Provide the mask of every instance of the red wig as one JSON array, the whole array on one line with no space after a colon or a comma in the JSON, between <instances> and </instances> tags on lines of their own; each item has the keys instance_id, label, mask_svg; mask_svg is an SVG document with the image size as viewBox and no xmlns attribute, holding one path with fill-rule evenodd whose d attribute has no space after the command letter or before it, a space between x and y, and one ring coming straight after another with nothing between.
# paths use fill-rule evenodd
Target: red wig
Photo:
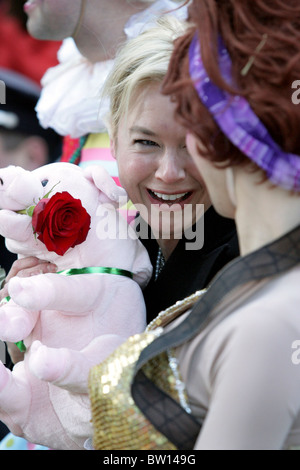
<instances>
[{"instance_id":1,"label":"red wig","mask_svg":"<svg viewBox=\"0 0 300 470\"><path fill-rule=\"evenodd\" d=\"M203 63L211 79L221 88L231 91L223 80L218 67L217 38L220 33L230 54L233 65L233 81L237 84L238 93L246 98L255 113L265 125L274 139L284 151L300 155L300 105L295 105L292 100L292 83L300 78L300 0L193 0L190 10L190 19L193 25L188 33L176 41L175 48L163 87L163 92L171 96L177 104L176 114L178 119L186 128L197 136L207 149L207 157L216 162L227 162L231 165L249 161L238 149L231 144L218 127L210 114L200 101L189 75L189 62L188 53L190 44L196 30L200 41ZM263 37L267 37L263 47L259 49ZM247 73L243 75L242 70L249 64Z\"/></svg>"}]
</instances>

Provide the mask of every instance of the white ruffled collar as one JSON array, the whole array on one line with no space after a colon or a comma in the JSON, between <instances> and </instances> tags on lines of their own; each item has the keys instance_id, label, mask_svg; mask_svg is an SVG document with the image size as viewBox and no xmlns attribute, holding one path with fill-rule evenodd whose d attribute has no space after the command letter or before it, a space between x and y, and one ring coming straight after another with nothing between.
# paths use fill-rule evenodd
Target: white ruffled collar
<instances>
[{"instance_id":1,"label":"white ruffled collar","mask_svg":"<svg viewBox=\"0 0 300 470\"><path fill-rule=\"evenodd\" d=\"M105 127L103 119L108 110L108 102L101 101L100 108L100 92L113 64L112 60L97 63L93 64L80 54L73 40L68 37L63 43L58 53L58 65L49 69L42 79L42 92L36 108L38 118L42 127L53 129L62 136L70 135L74 139L90 133L105 132ZM128 39L136 37L142 32L153 25L158 17L164 12L173 10L179 6L171 0L158 0L141 13L132 16L125 26L124 31ZM187 8L183 7L171 13L181 19L187 19Z\"/></svg>"}]
</instances>

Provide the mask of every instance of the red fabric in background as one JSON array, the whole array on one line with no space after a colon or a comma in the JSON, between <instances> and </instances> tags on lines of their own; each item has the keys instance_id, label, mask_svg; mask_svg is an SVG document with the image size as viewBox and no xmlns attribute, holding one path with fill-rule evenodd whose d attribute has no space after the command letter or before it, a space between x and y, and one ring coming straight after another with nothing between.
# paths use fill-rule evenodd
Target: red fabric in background
<instances>
[{"instance_id":1,"label":"red fabric in background","mask_svg":"<svg viewBox=\"0 0 300 470\"><path fill-rule=\"evenodd\" d=\"M40 85L40 80L48 68L57 65L57 52L62 42L52 41L43 41L32 38L22 27L16 19L7 15L0 9L0 66L22 74L33 80Z\"/></svg>"}]
</instances>

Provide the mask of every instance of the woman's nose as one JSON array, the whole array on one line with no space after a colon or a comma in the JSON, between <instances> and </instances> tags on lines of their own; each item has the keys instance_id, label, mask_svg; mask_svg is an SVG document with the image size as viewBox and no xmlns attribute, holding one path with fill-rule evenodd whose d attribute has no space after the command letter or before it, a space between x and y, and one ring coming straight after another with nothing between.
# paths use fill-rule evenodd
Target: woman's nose
<instances>
[{"instance_id":1,"label":"woman's nose","mask_svg":"<svg viewBox=\"0 0 300 470\"><path fill-rule=\"evenodd\" d=\"M177 182L182 180L185 178L186 174L184 166L184 158L180 158L180 156L174 151L165 151L163 155L161 156L155 176L159 179L169 184Z\"/></svg>"}]
</instances>

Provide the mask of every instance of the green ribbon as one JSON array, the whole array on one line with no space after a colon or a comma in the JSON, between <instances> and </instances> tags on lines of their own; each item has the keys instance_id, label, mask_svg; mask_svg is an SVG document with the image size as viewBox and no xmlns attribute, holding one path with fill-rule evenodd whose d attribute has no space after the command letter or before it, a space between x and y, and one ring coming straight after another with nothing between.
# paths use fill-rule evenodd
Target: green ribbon
<instances>
[{"instance_id":1,"label":"green ribbon","mask_svg":"<svg viewBox=\"0 0 300 470\"><path fill-rule=\"evenodd\" d=\"M26 351L26 347L23 341L18 341L20 342L15 343L18 348L20 351L25 353Z\"/></svg>"},{"instance_id":2,"label":"green ribbon","mask_svg":"<svg viewBox=\"0 0 300 470\"><path fill-rule=\"evenodd\" d=\"M127 277L133 280L133 273L129 271L117 268L103 267L88 267L84 268L75 268L59 271L57 274L68 276L82 274L108 274L119 275ZM21 352L26 352L26 347L23 341L18 341L20 342L15 343ZM2 300L1 303L7 302L10 300L10 296L8 296Z\"/></svg>"},{"instance_id":3,"label":"green ribbon","mask_svg":"<svg viewBox=\"0 0 300 470\"><path fill-rule=\"evenodd\" d=\"M87 267L85 268L73 268L58 272L58 274L66 275L66 276L82 274L108 274L119 275L127 277L133 279L133 274L132 272L117 268L105 267Z\"/></svg>"}]
</instances>

